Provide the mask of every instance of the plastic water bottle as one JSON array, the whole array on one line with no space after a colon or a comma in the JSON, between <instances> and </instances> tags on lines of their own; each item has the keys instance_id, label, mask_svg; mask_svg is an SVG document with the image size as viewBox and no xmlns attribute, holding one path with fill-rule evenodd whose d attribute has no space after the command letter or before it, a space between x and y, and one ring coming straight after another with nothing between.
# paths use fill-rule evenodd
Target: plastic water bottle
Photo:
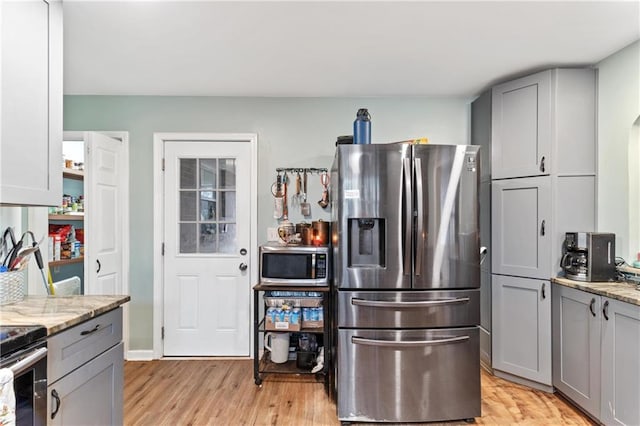
<instances>
[{"instance_id":1,"label":"plastic water bottle","mask_svg":"<svg viewBox=\"0 0 640 426\"><path fill-rule=\"evenodd\" d=\"M367 108L363 108L358 110L356 118L354 122L354 144L371 144L371 118Z\"/></svg>"}]
</instances>

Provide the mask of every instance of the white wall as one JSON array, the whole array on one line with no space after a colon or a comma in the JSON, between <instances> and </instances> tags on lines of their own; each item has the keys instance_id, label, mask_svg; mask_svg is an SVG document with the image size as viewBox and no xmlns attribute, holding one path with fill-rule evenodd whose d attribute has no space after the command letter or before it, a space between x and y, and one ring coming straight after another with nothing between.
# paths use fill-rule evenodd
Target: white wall
<instances>
[{"instance_id":1,"label":"white wall","mask_svg":"<svg viewBox=\"0 0 640 426\"><path fill-rule=\"evenodd\" d=\"M351 134L357 108L368 107L372 117L372 141L376 143L427 137L434 143L466 144L469 139L469 99L447 98L437 99L415 98L250 98L116 96L66 96L64 102L64 130L97 130L128 131L130 136L130 226L132 233L130 240L130 291L132 299L130 306L130 350L149 350L153 348L152 334L153 291L152 238L153 176L152 152L153 132L258 133L258 242L266 241L266 228L277 223L273 218L273 199L269 191L278 167L331 167L337 136ZM315 175L313 185L309 188L313 219L329 219L329 213L321 210L317 203L321 196L319 184ZM301 217L292 215L292 221L297 222Z\"/></svg>"},{"instance_id":2,"label":"white wall","mask_svg":"<svg viewBox=\"0 0 640 426\"><path fill-rule=\"evenodd\" d=\"M640 182L629 182L629 164L628 155L633 126L640 115L640 40L613 54L596 65L599 73L598 81L598 193L597 230L603 232L614 232L616 236L616 254L631 262L640 248L637 232L637 224L640 220L636 209L635 217L630 217L630 191L636 200L640 190ZM632 167L640 167L635 159L632 163ZM634 236L630 234L635 227ZM638 143L637 138L633 143Z\"/></svg>"}]
</instances>

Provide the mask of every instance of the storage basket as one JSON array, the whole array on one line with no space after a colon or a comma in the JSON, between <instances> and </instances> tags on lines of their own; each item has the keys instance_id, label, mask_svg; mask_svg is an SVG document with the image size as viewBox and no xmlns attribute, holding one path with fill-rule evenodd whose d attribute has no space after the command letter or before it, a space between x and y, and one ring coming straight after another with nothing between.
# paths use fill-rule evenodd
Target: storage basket
<instances>
[{"instance_id":1,"label":"storage basket","mask_svg":"<svg viewBox=\"0 0 640 426\"><path fill-rule=\"evenodd\" d=\"M23 287L24 279L24 271L15 271L13 272L6 272L0 273L0 305L4 305L20 301L24 299L24 291Z\"/></svg>"}]
</instances>

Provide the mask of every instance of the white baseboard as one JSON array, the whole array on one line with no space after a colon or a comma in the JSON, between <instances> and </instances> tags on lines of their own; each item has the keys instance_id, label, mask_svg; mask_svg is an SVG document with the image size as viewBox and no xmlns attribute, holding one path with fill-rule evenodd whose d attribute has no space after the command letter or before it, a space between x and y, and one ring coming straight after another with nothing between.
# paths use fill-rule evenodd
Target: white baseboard
<instances>
[{"instance_id":1,"label":"white baseboard","mask_svg":"<svg viewBox=\"0 0 640 426\"><path fill-rule=\"evenodd\" d=\"M154 359L153 354L153 350L129 350L126 354L125 359L128 361L150 361Z\"/></svg>"}]
</instances>

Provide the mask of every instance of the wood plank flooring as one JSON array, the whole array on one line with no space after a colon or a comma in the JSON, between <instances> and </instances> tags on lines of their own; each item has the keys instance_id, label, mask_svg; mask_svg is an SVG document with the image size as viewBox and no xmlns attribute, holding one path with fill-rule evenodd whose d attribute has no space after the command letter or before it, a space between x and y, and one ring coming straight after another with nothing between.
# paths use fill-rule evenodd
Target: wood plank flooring
<instances>
[{"instance_id":1,"label":"wood plank flooring","mask_svg":"<svg viewBox=\"0 0 640 426\"><path fill-rule=\"evenodd\" d=\"M146 362L125 362L124 416L126 425L339 425L335 403L327 397L322 382L302 382L295 376L266 376L261 388L254 384L251 360L158 360ZM590 420L562 399L555 395L533 390L493 376L482 370L482 417L476 418L476 424L505 425L519 424L534 425L591 425ZM450 422L446 425L468 425L464 422Z\"/></svg>"}]
</instances>

